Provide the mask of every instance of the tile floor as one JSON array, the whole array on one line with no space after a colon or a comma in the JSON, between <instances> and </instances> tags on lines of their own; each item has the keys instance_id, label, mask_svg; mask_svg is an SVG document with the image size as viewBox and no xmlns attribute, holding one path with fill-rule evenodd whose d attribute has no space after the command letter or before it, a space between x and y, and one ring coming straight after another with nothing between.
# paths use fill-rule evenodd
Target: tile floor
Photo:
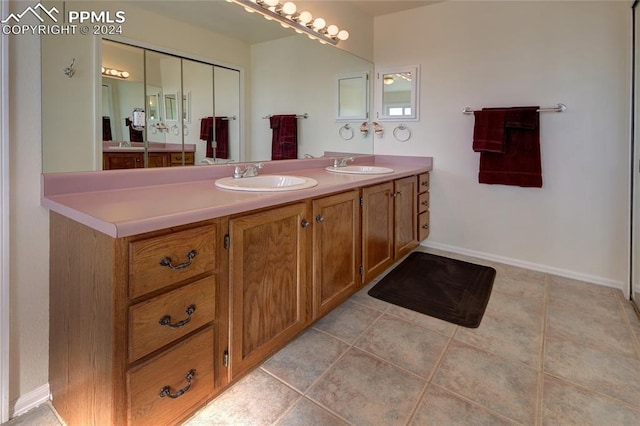
<instances>
[{"instance_id":1,"label":"tile floor","mask_svg":"<svg viewBox=\"0 0 640 426\"><path fill-rule=\"evenodd\" d=\"M184 426L217 425L597 425L640 425L640 322L620 291L543 273L451 254L447 255L495 267L497 274L490 301L480 327L476 329L463 328L383 302L366 295L372 283L336 309L186 422ZM11 421L10 425L60 425L48 404Z\"/></svg>"}]
</instances>

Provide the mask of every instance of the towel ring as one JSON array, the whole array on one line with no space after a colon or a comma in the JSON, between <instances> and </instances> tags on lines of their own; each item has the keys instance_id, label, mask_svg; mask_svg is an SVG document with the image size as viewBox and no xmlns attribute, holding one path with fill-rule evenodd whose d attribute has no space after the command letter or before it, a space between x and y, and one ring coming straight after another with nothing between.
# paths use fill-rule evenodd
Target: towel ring
<instances>
[{"instance_id":1,"label":"towel ring","mask_svg":"<svg viewBox=\"0 0 640 426\"><path fill-rule=\"evenodd\" d=\"M183 124L183 132L184 136L187 136L189 133L189 129L187 125L185 124Z\"/></svg>"},{"instance_id":2,"label":"towel ring","mask_svg":"<svg viewBox=\"0 0 640 426\"><path fill-rule=\"evenodd\" d=\"M412 135L410 129L403 123L394 128L393 133L393 137L394 135L395 139L401 142L405 142L409 140L410 139Z\"/></svg>"},{"instance_id":3,"label":"towel ring","mask_svg":"<svg viewBox=\"0 0 640 426\"><path fill-rule=\"evenodd\" d=\"M177 136L178 135L180 130L177 124L174 124L171 128L173 134Z\"/></svg>"},{"instance_id":4,"label":"towel ring","mask_svg":"<svg viewBox=\"0 0 640 426\"><path fill-rule=\"evenodd\" d=\"M354 132L352 127L348 123L344 125L339 129L339 135L345 140L351 140L354 136Z\"/></svg>"}]
</instances>

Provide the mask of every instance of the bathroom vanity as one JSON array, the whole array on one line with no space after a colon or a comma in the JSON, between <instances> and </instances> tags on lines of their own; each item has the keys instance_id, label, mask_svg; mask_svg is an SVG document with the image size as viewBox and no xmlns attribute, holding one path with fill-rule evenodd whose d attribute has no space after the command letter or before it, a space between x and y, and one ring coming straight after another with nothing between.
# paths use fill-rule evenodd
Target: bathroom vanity
<instances>
[{"instance_id":1,"label":"bathroom vanity","mask_svg":"<svg viewBox=\"0 0 640 426\"><path fill-rule=\"evenodd\" d=\"M351 175L326 172L327 159L299 160L266 163L262 174L284 172L317 180L318 186L302 190L270 193L229 191L216 188L213 181L230 173L229 166L209 166L163 170L151 169L118 173L118 177L92 173L44 175L42 204L50 209L50 386L55 408L68 425L176 424L189 416L292 339L418 245L419 239L428 236L428 189L432 158L361 156L355 163L383 165L394 169L393 174ZM128 173L138 173L133 187Z\"/></svg>"}]
</instances>

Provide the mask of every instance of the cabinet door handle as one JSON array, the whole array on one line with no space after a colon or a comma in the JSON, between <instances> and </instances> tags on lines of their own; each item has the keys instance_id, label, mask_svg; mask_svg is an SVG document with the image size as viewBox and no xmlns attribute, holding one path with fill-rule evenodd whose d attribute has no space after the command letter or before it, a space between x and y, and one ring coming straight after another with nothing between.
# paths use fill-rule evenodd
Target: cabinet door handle
<instances>
[{"instance_id":1,"label":"cabinet door handle","mask_svg":"<svg viewBox=\"0 0 640 426\"><path fill-rule=\"evenodd\" d=\"M322 215L317 215L315 219L317 223L320 223L324 222L325 219L324 218Z\"/></svg>"},{"instance_id":2,"label":"cabinet door handle","mask_svg":"<svg viewBox=\"0 0 640 426\"><path fill-rule=\"evenodd\" d=\"M301 222L301 227L304 228L308 227L309 226L309 222L305 219L304 218Z\"/></svg>"},{"instance_id":3,"label":"cabinet door handle","mask_svg":"<svg viewBox=\"0 0 640 426\"><path fill-rule=\"evenodd\" d=\"M428 230L429 226L430 225L426 224L421 227L426 230L427 228Z\"/></svg>"},{"instance_id":4,"label":"cabinet door handle","mask_svg":"<svg viewBox=\"0 0 640 426\"><path fill-rule=\"evenodd\" d=\"M391 198L394 198L400 195L402 195L402 191L398 191L396 192L391 194Z\"/></svg>"},{"instance_id":5,"label":"cabinet door handle","mask_svg":"<svg viewBox=\"0 0 640 426\"><path fill-rule=\"evenodd\" d=\"M192 315L196 309L196 305L192 304L187 307L185 311L188 317L173 324L171 322L171 317L168 315L163 316L159 321L159 324L163 326L167 326L174 329L183 327L185 325L190 322Z\"/></svg>"},{"instance_id":6,"label":"cabinet door handle","mask_svg":"<svg viewBox=\"0 0 640 426\"><path fill-rule=\"evenodd\" d=\"M160 260L160 266L166 266L173 270L178 270L183 269L191 265L192 261L195 257L197 253L196 250L192 250L186 254L186 258L187 256L187 261L181 264L173 265L170 257L166 257Z\"/></svg>"},{"instance_id":7,"label":"cabinet door handle","mask_svg":"<svg viewBox=\"0 0 640 426\"><path fill-rule=\"evenodd\" d=\"M179 390L175 393L171 393L171 389L168 385L161 388L159 395L160 398L167 397L174 399L178 398L188 391L191 388L192 380L196 374L196 369L191 369L193 370L189 370L185 377L187 384L183 388Z\"/></svg>"}]
</instances>

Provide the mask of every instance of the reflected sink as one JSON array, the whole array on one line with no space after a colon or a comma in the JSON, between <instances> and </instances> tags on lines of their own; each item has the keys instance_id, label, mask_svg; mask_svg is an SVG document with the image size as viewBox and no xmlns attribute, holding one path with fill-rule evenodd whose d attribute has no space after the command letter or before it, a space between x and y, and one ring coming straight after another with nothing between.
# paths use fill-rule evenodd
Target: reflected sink
<instances>
[{"instance_id":1,"label":"reflected sink","mask_svg":"<svg viewBox=\"0 0 640 426\"><path fill-rule=\"evenodd\" d=\"M338 173L353 174L386 174L395 172L391 168L376 166L368 166L353 165L349 166L339 167L334 167L330 166L325 169L330 172Z\"/></svg>"},{"instance_id":2,"label":"reflected sink","mask_svg":"<svg viewBox=\"0 0 640 426\"><path fill-rule=\"evenodd\" d=\"M287 191L311 188L316 186L318 183L315 179L304 177L285 175L259 175L259 176L234 179L233 177L227 177L219 179L215 181L215 186L224 189L239 191L272 192Z\"/></svg>"}]
</instances>

